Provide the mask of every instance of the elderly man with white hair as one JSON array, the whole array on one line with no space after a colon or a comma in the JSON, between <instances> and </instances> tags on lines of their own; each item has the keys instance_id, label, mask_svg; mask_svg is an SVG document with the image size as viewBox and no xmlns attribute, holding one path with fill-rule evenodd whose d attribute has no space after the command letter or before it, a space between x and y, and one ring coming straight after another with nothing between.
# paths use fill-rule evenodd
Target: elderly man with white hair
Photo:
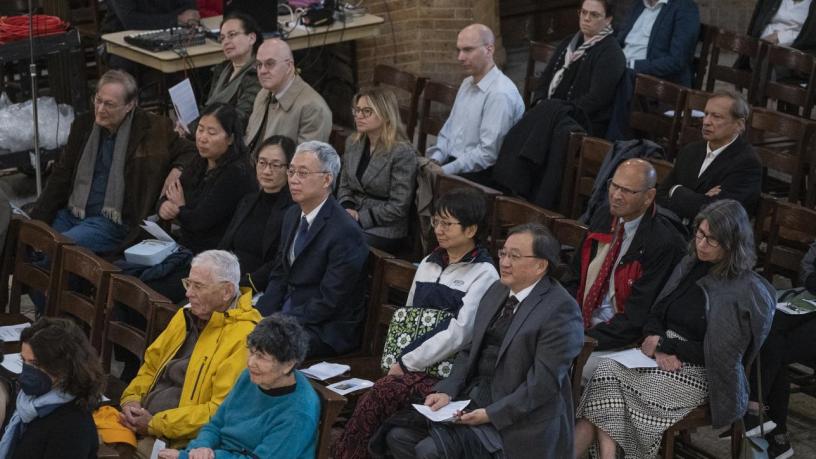
<instances>
[{"instance_id":1,"label":"elderly man with white hair","mask_svg":"<svg viewBox=\"0 0 816 459\"><path fill-rule=\"evenodd\" d=\"M182 446L195 437L201 427L208 422L226 396L245 367L248 355L246 338L261 319L260 313L251 306L251 291L239 291L240 269L237 257L228 251L210 250L201 253L192 260L189 277L182 280L190 303L177 312L166 328L145 352L143 363L138 373L121 396L121 423L141 436L137 449L137 457L149 457L156 437L168 439L172 447Z\"/></svg>"},{"instance_id":2,"label":"elderly man with white hair","mask_svg":"<svg viewBox=\"0 0 816 459\"><path fill-rule=\"evenodd\" d=\"M324 142L310 141L299 145L287 171L289 188L293 201L298 205L290 207L283 219L277 262L271 272L267 288L256 305L264 316L280 311L297 319L309 336L309 357L339 355L359 347L364 316L365 267L368 250L361 228L337 202L331 193L340 171L340 158L332 147Z\"/></svg>"}]
</instances>

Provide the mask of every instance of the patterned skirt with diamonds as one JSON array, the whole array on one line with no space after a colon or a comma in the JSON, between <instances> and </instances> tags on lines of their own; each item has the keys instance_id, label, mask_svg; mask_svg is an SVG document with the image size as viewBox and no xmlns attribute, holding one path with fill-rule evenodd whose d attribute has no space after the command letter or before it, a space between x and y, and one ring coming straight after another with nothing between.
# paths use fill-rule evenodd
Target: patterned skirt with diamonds
<instances>
[{"instance_id":1,"label":"patterned skirt with diamonds","mask_svg":"<svg viewBox=\"0 0 816 459\"><path fill-rule=\"evenodd\" d=\"M663 434L667 429L707 400L708 389L705 368L701 366L686 364L677 372L669 372L654 368L630 369L611 359L603 359L586 387L576 414L577 419L584 418L611 436L624 451L627 458L651 458L657 455Z\"/></svg>"}]
</instances>

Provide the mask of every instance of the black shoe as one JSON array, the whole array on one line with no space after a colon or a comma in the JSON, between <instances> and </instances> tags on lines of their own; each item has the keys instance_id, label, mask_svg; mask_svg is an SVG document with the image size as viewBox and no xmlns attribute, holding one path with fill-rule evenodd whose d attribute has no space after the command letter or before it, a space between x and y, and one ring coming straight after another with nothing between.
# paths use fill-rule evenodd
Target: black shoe
<instances>
[{"instance_id":1,"label":"black shoe","mask_svg":"<svg viewBox=\"0 0 816 459\"><path fill-rule=\"evenodd\" d=\"M770 459L786 459L793 456L793 449L788 438L787 433L773 433L765 436L765 439L769 442L768 453Z\"/></svg>"},{"instance_id":2,"label":"black shoe","mask_svg":"<svg viewBox=\"0 0 816 459\"><path fill-rule=\"evenodd\" d=\"M760 436L762 432L759 425L759 416L755 414L747 413L743 418L745 429L745 436L748 437ZM776 427L776 423L765 416L764 426L763 424L765 434L772 432ZM728 429L717 436L721 440L730 440L731 436L731 429Z\"/></svg>"}]
</instances>

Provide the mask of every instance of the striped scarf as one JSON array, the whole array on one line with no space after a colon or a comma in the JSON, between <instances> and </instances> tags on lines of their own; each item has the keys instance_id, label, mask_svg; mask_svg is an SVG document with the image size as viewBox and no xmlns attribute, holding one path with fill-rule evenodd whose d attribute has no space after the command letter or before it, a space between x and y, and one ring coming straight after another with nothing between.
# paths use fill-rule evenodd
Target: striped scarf
<instances>
[{"instance_id":1,"label":"striped scarf","mask_svg":"<svg viewBox=\"0 0 816 459\"><path fill-rule=\"evenodd\" d=\"M567 47L563 65L555 72L548 88L548 98L552 98L555 91L562 81L564 74L571 64L579 60L584 55L587 50L602 40L607 36L612 34L613 30L611 25L607 25L603 30L588 40L584 41L581 45L576 48L578 41L583 35L580 31L575 34Z\"/></svg>"}]
</instances>

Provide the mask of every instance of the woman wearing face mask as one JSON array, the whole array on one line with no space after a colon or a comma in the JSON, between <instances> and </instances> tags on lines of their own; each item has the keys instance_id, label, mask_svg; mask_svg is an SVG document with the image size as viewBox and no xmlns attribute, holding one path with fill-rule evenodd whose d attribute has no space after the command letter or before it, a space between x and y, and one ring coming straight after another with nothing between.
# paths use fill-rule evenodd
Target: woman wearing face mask
<instances>
[{"instance_id":1,"label":"woman wearing face mask","mask_svg":"<svg viewBox=\"0 0 816 459\"><path fill-rule=\"evenodd\" d=\"M43 318L21 332L21 355L23 362L23 369L19 379L20 390L16 399L16 408L0 441L0 457L12 459L33 458L95 458L97 454L98 434L91 413L99 403L103 379L103 374L98 356L81 330L72 322L66 319Z\"/></svg>"}]
</instances>

